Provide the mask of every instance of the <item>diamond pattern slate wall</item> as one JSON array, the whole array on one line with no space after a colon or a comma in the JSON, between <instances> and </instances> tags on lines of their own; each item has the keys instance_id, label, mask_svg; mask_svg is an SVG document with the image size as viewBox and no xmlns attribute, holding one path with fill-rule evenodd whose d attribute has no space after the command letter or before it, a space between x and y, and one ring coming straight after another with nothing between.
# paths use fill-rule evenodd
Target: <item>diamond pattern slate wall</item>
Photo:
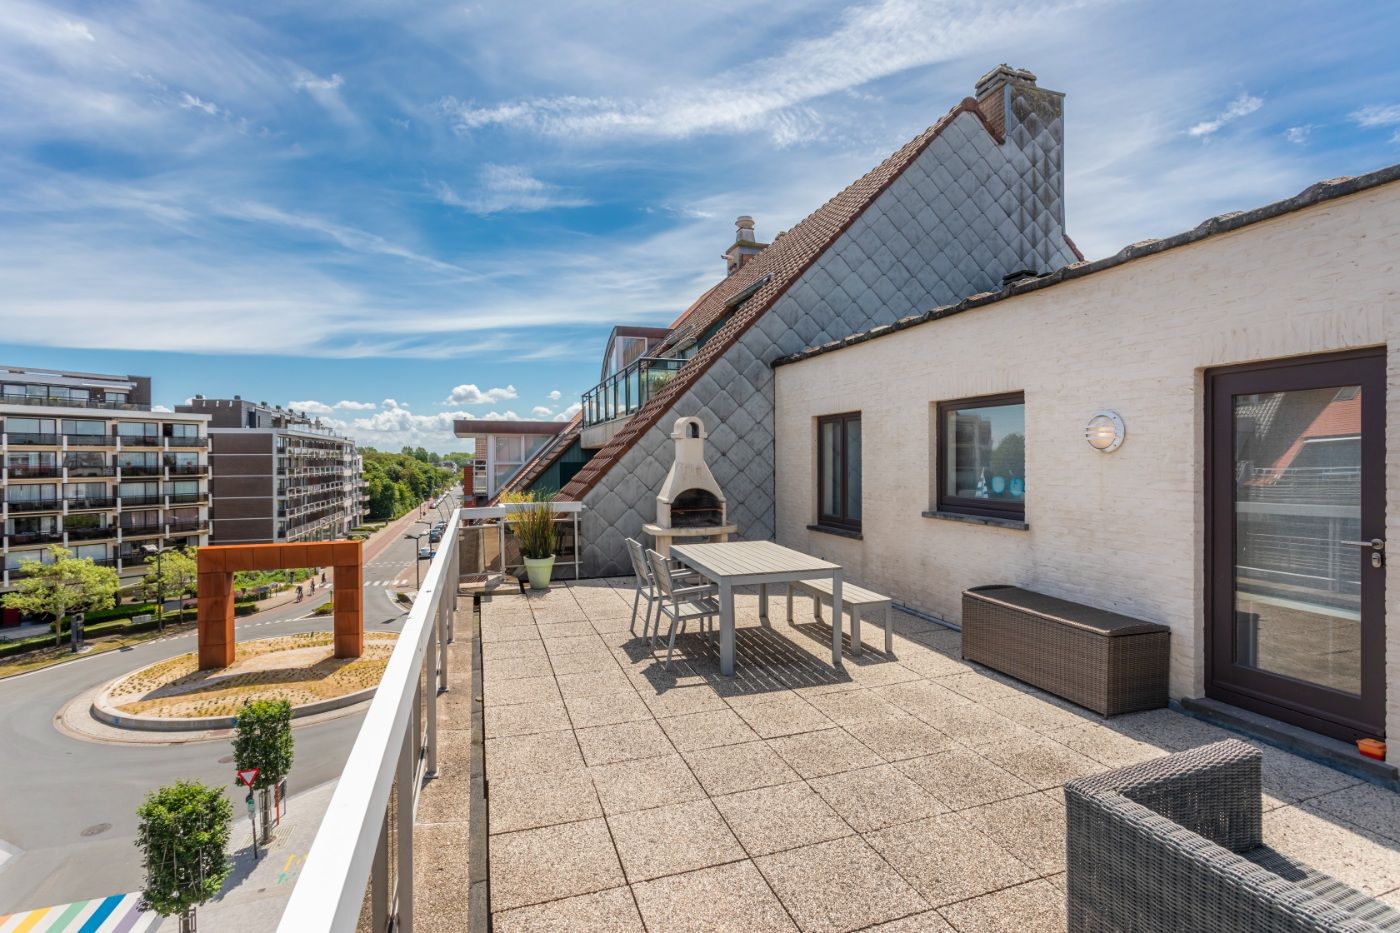
<instances>
[{"instance_id":1,"label":"diamond pattern slate wall","mask_svg":"<svg viewBox=\"0 0 1400 933\"><path fill-rule=\"evenodd\" d=\"M790 288L584 496L585 574L618 575L631 572L623 541L630 536L649 544L640 527L655 517L655 495L671 465L672 449L669 433L676 416L699 416L708 428L707 460L727 499L729 516L743 539L767 539L774 535L773 400L772 359L1001 286L1002 276L1025 268L1046 272L1075 261L1062 229L1062 119L1033 87L1024 94L1012 87L1005 145L998 145L975 115L960 114Z\"/></svg>"}]
</instances>

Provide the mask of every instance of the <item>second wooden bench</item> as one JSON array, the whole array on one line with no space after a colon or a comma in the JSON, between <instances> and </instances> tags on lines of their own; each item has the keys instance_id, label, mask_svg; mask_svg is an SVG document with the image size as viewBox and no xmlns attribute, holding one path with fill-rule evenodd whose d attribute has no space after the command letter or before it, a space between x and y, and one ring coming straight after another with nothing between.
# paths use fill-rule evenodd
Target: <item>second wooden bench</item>
<instances>
[{"instance_id":1,"label":"second wooden bench","mask_svg":"<svg viewBox=\"0 0 1400 933\"><path fill-rule=\"evenodd\" d=\"M859 654L862 649L860 629L862 612L867 609L880 608L884 609L885 654L892 654L892 598L843 581L842 590L842 603L851 613L851 646L853 654ZM812 596L814 617L821 622L821 604L823 599L830 602L832 595L832 584L830 580L808 580L788 585L787 594L787 618L790 624L793 620L793 605L794 587ZM842 609L834 607L835 624L839 626Z\"/></svg>"}]
</instances>

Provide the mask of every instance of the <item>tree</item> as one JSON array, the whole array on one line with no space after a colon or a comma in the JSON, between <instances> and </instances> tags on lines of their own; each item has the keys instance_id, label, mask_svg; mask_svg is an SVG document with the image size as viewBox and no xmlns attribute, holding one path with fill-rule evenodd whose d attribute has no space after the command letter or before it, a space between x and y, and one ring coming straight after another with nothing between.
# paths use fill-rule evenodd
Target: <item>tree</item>
<instances>
[{"instance_id":1,"label":"tree","mask_svg":"<svg viewBox=\"0 0 1400 933\"><path fill-rule=\"evenodd\" d=\"M163 917L179 916L180 933L193 932L195 908L216 896L232 869L227 853L233 809L221 790L198 782L181 780L152 792L137 811L139 822L136 844L142 852L146 878L143 896L147 905Z\"/></svg>"},{"instance_id":2,"label":"tree","mask_svg":"<svg viewBox=\"0 0 1400 933\"><path fill-rule=\"evenodd\" d=\"M61 645L63 624L71 612L85 612L113 607L119 586L118 575L114 569L95 565L90 558L73 558L68 550L59 546L49 548L52 561L26 560L20 564L21 577L16 589L0 598L5 607L29 614L51 616L56 647Z\"/></svg>"},{"instance_id":3,"label":"tree","mask_svg":"<svg viewBox=\"0 0 1400 933\"><path fill-rule=\"evenodd\" d=\"M238 770L258 769L259 773L251 789L260 792L264 843L270 838L269 790L281 782L288 774L292 765L294 742L291 729L291 704L285 700L260 700L246 704L239 712L233 744L235 763Z\"/></svg>"},{"instance_id":4,"label":"tree","mask_svg":"<svg viewBox=\"0 0 1400 933\"><path fill-rule=\"evenodd\" d=\"M164 600L170 596L184 597L195 592L198 576L196 549L192 548L185 551L171 550L148 556L144 559L148 569L143 581L146 591L157 602L158 627L163 628Z\"/></svg>"}]
</instances>

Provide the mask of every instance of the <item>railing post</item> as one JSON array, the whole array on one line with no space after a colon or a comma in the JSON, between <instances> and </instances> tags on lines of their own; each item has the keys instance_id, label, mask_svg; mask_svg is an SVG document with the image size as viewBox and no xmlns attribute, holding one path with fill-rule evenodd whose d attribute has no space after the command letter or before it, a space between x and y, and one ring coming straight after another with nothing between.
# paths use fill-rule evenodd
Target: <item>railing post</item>
<instances>
[{"instance_id":1,"label":"railing post","mask_svg":"<svg viewBox=\"0 0 1400 933\"><path fill-rule=\"evenodd\" d=\"M373 933L387 933L389 922L389 907L390 887L388 861L389 849L389 815L387 811L384 815L379 838L371 868L371 877L370 881L372 929Z\"/></svg>"},{"instance_id":2,"label":"railing post","mask_svg":"<svg viewBox=\"0 0 1400 933\"><path fill-rule=\"evenodd\" d=\"M417 755L418 733L416 727L416 717L410 717L410 729L404 740L400 755L397 780L398 790L397 824L396 917L394 933L413 933L413 830L415 822L417 771ZM417 695L415 691L414 700L416 709Z\"/></svg>"},{"instance_id":3,"label":"railing post","mask_svg":"<svg viewBox=\"0 0 1400 933\"><path fill-rule=\"evenodd\" d=\"M426 773L431 776L437 776L437 706L439 673L438 669L439 657L438 645L441 635L440 610L431 622L432 631L426 653L425 660L427 671L426 683L427 719L427 750Z\"/></svg>"}]
</instances>

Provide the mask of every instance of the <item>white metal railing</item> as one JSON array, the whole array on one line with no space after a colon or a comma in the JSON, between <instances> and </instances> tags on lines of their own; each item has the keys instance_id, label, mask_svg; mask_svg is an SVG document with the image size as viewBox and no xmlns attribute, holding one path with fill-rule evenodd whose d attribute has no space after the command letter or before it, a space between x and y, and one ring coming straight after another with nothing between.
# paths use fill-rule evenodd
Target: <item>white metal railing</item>
<instances>
[{"instance_id":1,"label":"white metal railing","mask_svg":"<svg viewBox=\"0 0 1400 933\"><path fill-rule=\"evenodd\" d=\"M371 703L278 928L281 933L348 933L358 928L363 910L367 911L372 933L411 933L413 926L413 816L423 777L437 772L437 694L447 689L447 644L453 639L453 621L459 589L458 557L461 510L452 515Z\"/></svg>"},{"instance_id":2,"label":"white metal railing","mask_svg":"<svg viewBox=\"0 0 1400 933\"><path fill-rule=\"evenodd\" d=\"M537 506L531 503L502 503L492 506L463 508L458 510L463 519L475 523L468 530L475 529L479 535L493 534L498 540L496 561L486 561L485 565L495 572L506 573L523 568L523 563L506 560L506 542L510 513ZM548 503L557 523L567 526L560 531L561 542L572 545L561 550L555 566L560 568L572 566L574 579L580 578L583 552L580 531L580 516L585 507L582 502L555 500Z\"/></svg>"}]
</instances>

